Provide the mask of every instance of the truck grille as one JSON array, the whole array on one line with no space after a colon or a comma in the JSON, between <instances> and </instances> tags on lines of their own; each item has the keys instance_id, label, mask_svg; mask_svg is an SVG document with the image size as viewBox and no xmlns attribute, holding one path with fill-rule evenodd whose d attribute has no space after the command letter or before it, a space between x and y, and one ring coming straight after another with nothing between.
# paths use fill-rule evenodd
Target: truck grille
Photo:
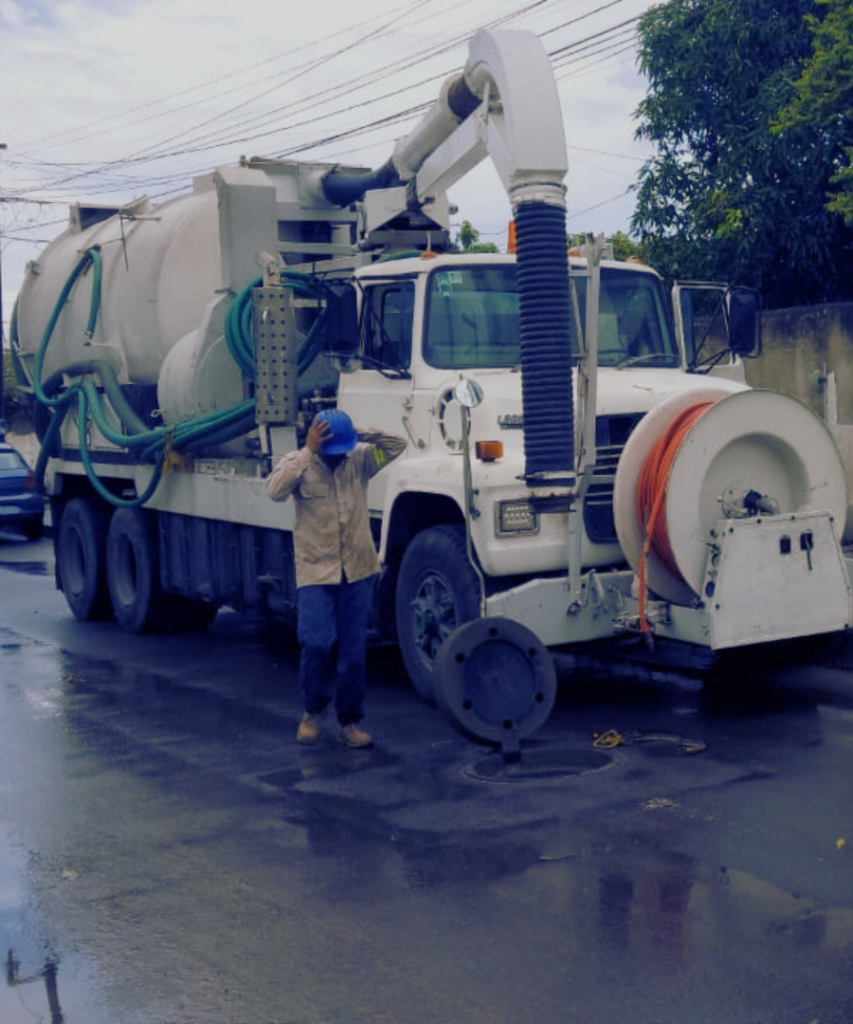
<instances>
[{"instance_id":1,"label":"truck grille","mask_svg":"<svg viewBox=\"0 0 853 1024\"><path fill-rule=\"evenodd\" d=\"M642 416L634 414L596 418L596 466L583 503L583 518L587 535L592 542L601 544L615 543L617 539L613 511L613 493L617 466L628 438Z\"/></svg>"}]
</instances>

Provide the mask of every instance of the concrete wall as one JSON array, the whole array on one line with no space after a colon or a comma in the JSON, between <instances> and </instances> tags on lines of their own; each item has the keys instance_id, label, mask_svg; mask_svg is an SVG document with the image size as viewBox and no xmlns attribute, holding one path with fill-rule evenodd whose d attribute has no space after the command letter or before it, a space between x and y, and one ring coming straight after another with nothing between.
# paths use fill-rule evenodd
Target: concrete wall
<instances>
[{"instance_id":1,"label":"concrete wall","mask_svg":"<svg viewBox=\"0 0 853 1024\"><path fill-rule=\"evenodd\" d=\"M763 349L761 357L746 362L746 380L752 387L775 389L793 395L806 404L826 422L836 439L846 470L848 493L850 497L845 540L853 540L853 302L810 307L800 307L764 312L762 319Z\"/></svg>"}]
</instances>

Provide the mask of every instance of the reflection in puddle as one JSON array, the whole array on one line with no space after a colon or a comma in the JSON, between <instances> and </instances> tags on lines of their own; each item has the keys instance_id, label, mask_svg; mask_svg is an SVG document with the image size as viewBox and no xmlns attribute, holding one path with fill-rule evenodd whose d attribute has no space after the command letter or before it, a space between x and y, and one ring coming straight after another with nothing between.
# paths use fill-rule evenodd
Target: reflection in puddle
<instances>
[{"instance_id":1,"label":"reflection in puddle","mask_svg":"<svg viewBox=\"0 0 853 1024\"><path fill-rule=\"evenodd\" d=\"M744 872L731 869L722 869L721 876L732 897L750 910L768 938L777 938L791 943L798 948L813 947L824 949L849 949L853 944L853 909L841 906L820 908L809 899L792 893Z\"/></svg>"},{"instance_id":2,"label":"reflection in puddle","mask_svg":"<svg viewBox=\"0 0 853 1024\"><path fill-rule=\"evenodd\" d=\"M518 762L508 762L499 754L488 755L463 769L464 773L470 777L493 781L509 782L556 778L590 773L610 766L613 760L610 755L596 750L570 749L548 749L532 751L523 750Z\"/></svg>"},{"instance_id":3,"label":"reflection in puddle","mask_svg":"<svg viewBox=\"0 0 853 1024\"><path fill-rule=\"evenodd\" d=\"M736 935L738 944L764 951L771 959L786 963L791 957L843 955L853 947L853 910L842 905L828 906L740 870L709 864L682 852L655 848L634 837L632 841L612 846L575 847L568 855L541 859L540 877L548 882L554 907L563 907L572 922L576 942L587 949L591 940L606 957L622 957L624 965L637 964L645 971L664 976L688 971L712 949L726 948Z\"/></svg>"},{"instance_id":4,"label":"reflection in puddle","mask_svg":"<svg viewBox=\"0 0 853 1024\"><path fill-rule=\"evenodd\" d=\"M0 677L5 685L5 694L31 707L39 718L53 718L62 714L64 673L62 654L50 645L30 640L25 642L11 641L0 643ZM7 635L6 631L0 631L0 636Z\"/></svg>"},{"instance_id":5,"label":"reflection in puddle","mask_svg":"<svg viewBox=\"0 0 853 1024\"><path fill-rule=\"evenodd\" d=\"M697 880L698 865L690 857L674 852L660 855L636 865L614 863L606 866L600 873L596 890L596 917L599 940L606 948L613 950L632 949L643 958L644 963L658 971L670 971L683 963L687 955L689 909L693 887Z\"/></svg>"},{"instance_id":6,"label":"reflection in puddle","mask_svg":"<svg viewBox=\"0 0 853 1024\"><path fill-rule=\"evenodd\" d=\"M12 988L40 981L44 983L51 1024L64 1024L64 1019L59 1000L57 979L58 967L57 963L51 959L46 960L41 970L30 976L21 977L19 970L19 963L10 948L7 957L5 967L6 985Z\"/></svg>"},{"instance_id":7,"label":"reflection in puddle","mask_svg":"<svg viewBox=\"0 0 853 1024\"><path fill-rule=\"evenodd\" d=\"M314 780L329 779L377 768L386 768L399 764L400 758L380 747L376 747L361 751L345 750L330 743L311 750L299 751L299 762L298 767L278 771L259 776L259 782L281 789L288 789L300 783Z\"/></svg>"}]
</instances>

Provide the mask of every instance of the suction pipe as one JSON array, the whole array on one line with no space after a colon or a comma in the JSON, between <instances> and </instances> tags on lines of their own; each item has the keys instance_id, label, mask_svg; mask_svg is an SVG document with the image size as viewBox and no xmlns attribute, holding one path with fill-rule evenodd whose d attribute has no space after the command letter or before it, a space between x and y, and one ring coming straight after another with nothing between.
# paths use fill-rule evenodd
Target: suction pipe
<instances>
[{"instance_id":1,"label":"suction pipe","mask_svg":"<svg viewBox=\"0 0 853 1024\"><path fill-rule=\"evenodd\" d=\"M547 55L538 37L530 33L482 30L472 39L465 77L472 91L488 99L486 144L512 204L516 225L521 341L522 395L524 423L525 475L530 485L573 485L575 470L573 352L577 347L570 294L564 181L568 168L560 100Z\"/></svg>"},{"instance_id":2,"label":"suction pipe","mask_svg":"<svg viewBox=\"0 0 853 1024\"><path fill-rule=\"evenodd\" d=\"M462 73L445 81L440 97L410 134L397 143L391 161L402 181L410 181L420 199L451 184L487 156L492 159L512 205L516 223L521 335L522 398L525 434L525 475L531 486L573 486L575 470L573 352L577 349L569 286L564 179L568 170L561 107L549 59L538 37L528 32L479 30L470 42L469 58Z\"/></svg>"},{"instance_id":3,"label":"suction pipe","mask_svg":"<svg viewBox=\"0 0 853 1024\"><path fill-rule=\"evenodd\" d=\"M516 223L521 336L522 397L525 434L525 475L531 486L575 486L573 352L577 349L569 286L564 181L568 168L560 102L548 57L538 37L531 33L480 29L473 37L464 71L444 82L439 98L412 131L396 145L391 159L376 171L355 174L334 170L323 177L322 186L326 199L342 205L360 198L367 189L410 182L420 198L438 181L444 188L488 155L492 159L511 202ZM423 186L417 179L423 168Z\"/></svg>"}]
</instances>

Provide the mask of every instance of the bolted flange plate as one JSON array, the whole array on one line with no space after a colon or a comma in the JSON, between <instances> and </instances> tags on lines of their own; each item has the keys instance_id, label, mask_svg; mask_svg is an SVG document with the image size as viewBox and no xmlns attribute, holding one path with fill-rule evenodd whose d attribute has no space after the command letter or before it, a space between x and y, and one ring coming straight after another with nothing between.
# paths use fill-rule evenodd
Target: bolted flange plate
<instances>
[{"instance_id":1,"label":"bolted flange plate","mask_svg":"<svg viewBox=\"0 0 853 1024\"><path fill-rule=\"evenodd\" d=\"M556 673L551 655L534 633L517 622L504 618L488 618L471 621L460 626L444 642L436 659L434 677L436 700L453 725L473 739L500 744L507 750L541 727L549 717L556 698L557 686Z\"/></svg>"}]
</instances>

